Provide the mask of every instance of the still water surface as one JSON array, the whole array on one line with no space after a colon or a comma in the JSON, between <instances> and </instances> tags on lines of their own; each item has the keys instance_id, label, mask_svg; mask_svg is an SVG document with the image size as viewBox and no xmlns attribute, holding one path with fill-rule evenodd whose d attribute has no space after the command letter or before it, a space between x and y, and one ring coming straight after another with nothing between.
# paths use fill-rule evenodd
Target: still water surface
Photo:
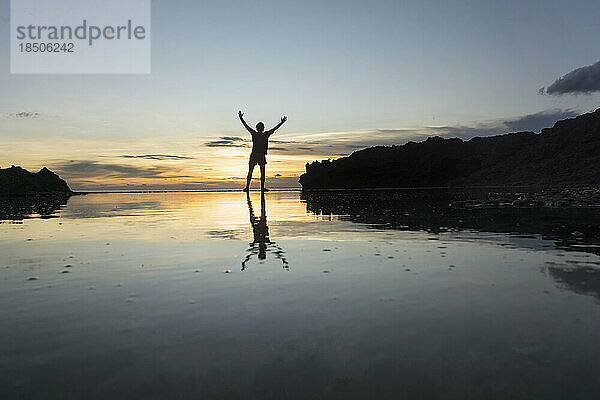
<instances>
[{"instance_id":1,"label":"still water surface","mask_svg":"<svg viewBox=\"0 0 600 400\"><path fill-rule=\"evenodd\" d=\"M308 398L594 399L600 389L600 303L599 210L547 209L458 209L448 206L453 201L479 197L483 194L439 191L408 191L400 192L338 192L302 194L294 192L251 193L249 200L244 193L110 193L75 196L67 200L3 199L0 229L0 388L3 399L211 398L262 399Z\"/></svg>"}]
</instances>

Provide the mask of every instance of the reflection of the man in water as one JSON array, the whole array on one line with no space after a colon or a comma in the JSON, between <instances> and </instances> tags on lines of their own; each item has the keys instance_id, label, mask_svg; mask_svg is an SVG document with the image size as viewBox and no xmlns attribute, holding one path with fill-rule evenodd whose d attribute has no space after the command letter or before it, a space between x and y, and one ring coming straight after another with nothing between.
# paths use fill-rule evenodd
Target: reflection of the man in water
<instances>
[{"instance_id":1,"label":"reflection of the man in water","mask_svg":"<svg viewBox=\"0 0 600 400\"><path fill-rule=\"evenodd\" d=\"M247 193L247 202L249 211L250 221L253 231L253 241L248 249L248 253L242 263L241 269L242 271L246 269L246 265L253 255L257 254L259 260L265 260L268 252L274 253L276 257L282 261L282 265L284 269L288 270L289 266L282 248L274 242L269 239L266 211L266 205L265 194L261 190L261 210L260 219L255 216L250 195L250 193Z\"/></svg>"}]
</instances>

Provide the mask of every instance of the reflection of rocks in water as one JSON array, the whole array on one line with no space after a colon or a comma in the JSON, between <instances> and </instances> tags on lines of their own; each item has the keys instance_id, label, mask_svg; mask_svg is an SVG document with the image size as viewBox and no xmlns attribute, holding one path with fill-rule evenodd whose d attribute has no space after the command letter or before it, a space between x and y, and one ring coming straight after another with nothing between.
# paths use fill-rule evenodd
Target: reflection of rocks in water
<instances>
[{"instance_id":1,"label":"reflection of rocks in water","mask_svg":"<svg viewBox=\"0 0 600 400\"><path fill-rule=\"evenodd\" d=\"M8 220L17 221L37 216L41 218L48 218L59 217L56 213L61 207L66 205L71 195L69 194L50 194L46 195L5 196L0 196L0 220L6 221Z\"/></svg>"},{"instance_id":2,"label":"reflection of rocks in water","mask_svg":"<svg viewBox=\"0 0 600 400\"><path fill-rule=\"evenodd\" d=\"M543 189L532 192L519 192L489 193L485 199L455 201L451 204L453 208L471 209L478 208L502 208L506 207L523 208L537 208L541 207L562 208L591 208L600 207L600 188L590 188L568 189L555 188L551 189Z\"/></svg>"},{"instance_id":3,"label":"reflection of rocks in water","mask_svg":"<svg viewBox=\"0 0 600 400\"><path fill-rule=\"evenodd\" d=\"M525 207L519 201L515 207L513 202L523 197L522 193L491 193L486 189L467 190L445 189L416 189L410 190L355 191L327 191L303 192L302 199L306 202L308 211L321 215L339 215L341 219L359 223L372 224L385 228L413 231L422 230L434 233L456 230L471 230L500 233L519 234L540 234L543 239L554 240L559 248L600 253L600 208L569 208ZM495 206L483 207L472 206L482 202L482 198L486 204ZM470 207L456 207L457 202L461 204Z\"/></svg>"},{"instance_id":4,"label":"reflection of rocks in water","mask_svg":"<svg viewBox=\"0 0 600 400\"><path fill-rule=\"evenodd\" d=\"M600 300L600 267L582 266L570 267L569 266L551 266L547 268L548 273L562 286L579 294L590 295L594 296Z\"/></svg>"}]
</instances>

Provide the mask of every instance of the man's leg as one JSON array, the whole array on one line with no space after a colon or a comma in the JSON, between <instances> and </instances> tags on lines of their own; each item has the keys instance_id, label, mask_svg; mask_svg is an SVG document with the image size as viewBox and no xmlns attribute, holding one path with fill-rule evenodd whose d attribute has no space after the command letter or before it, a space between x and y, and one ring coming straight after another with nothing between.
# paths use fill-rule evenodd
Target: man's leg
<instances>
[{"instance_id":1,"label":"man's leg","mask_svg":"<svg viewBox=\"0 0 600 400\"><path fill-rule=\"evenodd\" d=\"M267 166L263 163L260 164L261 180L261 191L265 191L265 166Z\"/></svg>"},{"instance_id":2,"label":"man's leg","mask_svg":"<svg viewBox=\"0 0 600 400\"><path fill-rule=\"evenodd\" d=\"M255 165L254 163L250 163L249 166L249 171L247 177L247 183L245 189L244 187L244 191L249 191L251 181L254 167L255 167Z\"/></svg>"}]
</instances>

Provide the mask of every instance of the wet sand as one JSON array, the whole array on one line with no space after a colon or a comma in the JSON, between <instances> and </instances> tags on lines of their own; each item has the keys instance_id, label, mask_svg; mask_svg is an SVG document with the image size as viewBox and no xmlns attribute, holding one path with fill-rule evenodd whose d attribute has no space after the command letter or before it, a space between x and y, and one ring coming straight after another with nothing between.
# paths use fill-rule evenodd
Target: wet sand
<instances>
[{"instance_id":1,"label":"wet sand","mask_svg":"<svg viewBox=\"0 0 600 400\"><path fill-rule=\"evenodd\" d=\"M251 193L250 204L243 193L224 193L172 193L96 194L72 197L66 204L43 208L45 215L13 215L0 225L0 316L0 391L6 399L205 398L304 398L593 399L600 388L600 258L597 254L597 211L587 210L449 210L448 193L302 194L295 192L268 192L262 205L259 193ZM468 200L464 194L452 199Z\"/></svg>"}]
</instances>

